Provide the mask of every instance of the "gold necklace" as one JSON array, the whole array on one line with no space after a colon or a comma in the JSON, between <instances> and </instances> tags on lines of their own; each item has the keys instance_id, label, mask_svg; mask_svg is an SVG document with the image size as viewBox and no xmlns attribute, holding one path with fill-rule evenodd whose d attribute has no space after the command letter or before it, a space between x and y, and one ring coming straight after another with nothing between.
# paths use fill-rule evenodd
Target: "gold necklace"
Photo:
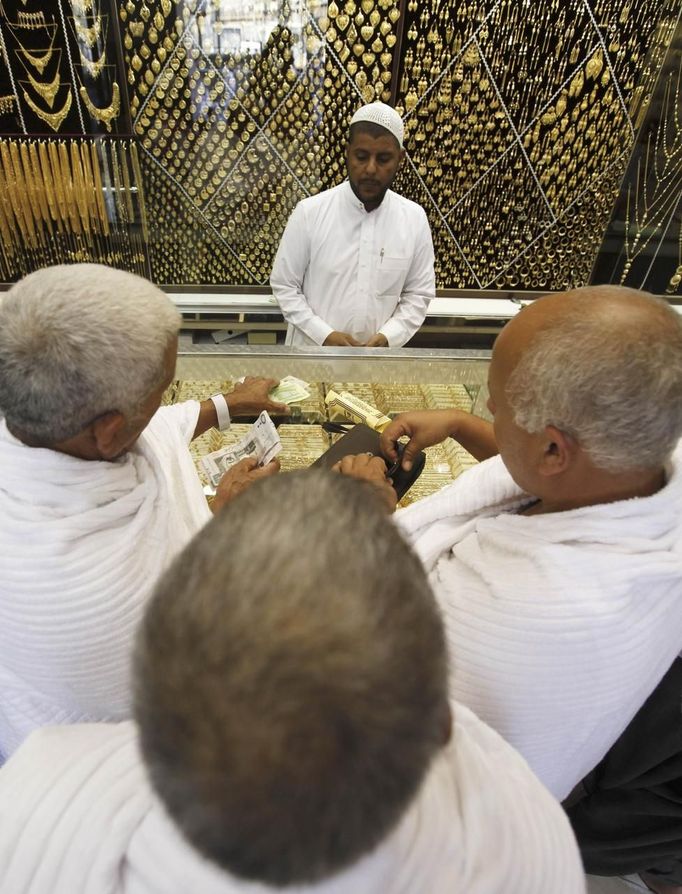
<instances>
[{"instance_id":1,"label":"gold necklace","mask_svg":"<svg viewBox=\"0 0 682 894\"><path fill-rule=\"evenodd\" d=\"M93 79L97 78L100 74L106 62L106 55L104 51L98 60L94 61L83 55L83 54L79 47L81 65Z\"/></svg>"},{"instance_id":2,"label":"gold necklace","mask_svg":"<svg viewBox=\"0 0 682 894\"><path fill-rule=\"evenodd\" d=\"M56 132L59 130L64 120L69 113L72 102L72 93L69 89L65 103L61 110L55 113L47 113L43 111L38 107L24 89L23 91L24 99L29 107L37 116L51 127Z\"/></svg>"},{"instance_id":3,"label":"gold necklace","mask_svg":"<svg viewBox=\"0 0 682 894\"><path fill-rule=\"evenodd\" d=\"M94 47L100 39L102 30L101 25L101 15L95 21L94 25L89 27L82 25L79 21L74 19L74 22L78 38L83 40L86 45L90 47Z\"/></svg>"},{"instance_id":4,"label":"gold necklace","mask_svg":"<svg viewBox=\"0 0 682 894\"><path fill-rule=\"evenodd\" d=\"M51 83L42 83L35 80L30 73L28 75L29 81L34 90L41 96L50 109L52 109L56 95L61 85L59 69L57 69L55 76Z\"/></svg>"},{"instance_id":5,"label":"gold necklace","mask_svg":"<svg viewBox=\"0 0 682 894\"><path fill-rule=\"evenodd\" d=\"M101 121L105 126L107 131L111 131L111 123L118 115L120 111L120 92L118 83L114 81L112 91L112 102L108 107L102 108L96 107L92 102L85 87L81 85L79 92L84 103L90 115L97 120Z\"/></svg>"},{"instance_id":6,"label":"gold necklace","mask_svg":"<svg viewBox=\"0 0 682 894\"><path fill-rule=\"evenodd\" d=\"M13 24L7 21L8 26L12 32L14 38L19 46L19 50L15 51L19 59L19 51L42 73L52 57L54 52L60 53L60 50L53 50L54 43L57 30L57 24L45 25L44 28L49 34L51 31L50 46L43 56L37 56L24 47L19 38L16 29L30 27L25 25Z\"/></svg>"},{"instance_id":7,"label":"gold necklace","mask_svg":"<svg viewBox=\"0 0 682 894\"><path fill-rule=\"evenodd\" d=\"M93 0L71 0L71 6L74 13L81 16L84 16L91 12L93 4Z\"/></svg>"},{"instance_id":8,"label":"gold necklace","mask_svg":"<svg viewBox=\"0 0 682 894\"><path fill-rule=\"evenodd\" d=\"M43 11L35 13L18 12L17 25L21 27L35 29L45 27L46 23Z\"/></svg>"},{"instance_id":9,"label":"gold necklace","mask_svg":"<svg viewBox=\"0 0 682 894\"><path fill-rule=\"evenodd\" d=\"M27 50L19 44L21 48L17 53L21 52L32 66L36 68L42 76L53 55L53 49L56 32L56 27L53 32L50 45L43 55L37 55Z\"/></svg>"}]
</instances>

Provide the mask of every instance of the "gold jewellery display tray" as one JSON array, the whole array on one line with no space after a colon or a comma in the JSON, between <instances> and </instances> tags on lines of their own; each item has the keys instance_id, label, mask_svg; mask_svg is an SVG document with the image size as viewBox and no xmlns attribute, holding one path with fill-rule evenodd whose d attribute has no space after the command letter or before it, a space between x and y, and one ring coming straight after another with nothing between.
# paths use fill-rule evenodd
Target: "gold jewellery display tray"
<instances>
[{"instance_id":1,"label":"gold jewellery display tray","mask_svg":"<svg viewBox=\"0 0 682 894\"><path fill-rule=\"evenodd\" d=\"M330 447L332 440L322 427L323 422L336 418L323 399L330 389L349 392L391 416L405 411L454 407L487 418L487 380L490 352L484 350L378 349L265 346L190 344L187 336L181 336L174 382L164 397L164 404L190 399L202 399L215 392L231 389L238 378L248 375L266 376L279 379L289 374L309 383L310 398L299 405L292 405L290 417L277 421L283 450L278 457L283 472L309 467ZM426 449L426 465L418 481L401 500L403 506L429 495L449 484L477 461L455 442L448 438L445 443ZM226 432L211 430L193 442L191 448L202 483L206 488L207 482L200 460L202 456L236 443L248 431L248 425L236 423Z\"/></svg>"}]
</instances>

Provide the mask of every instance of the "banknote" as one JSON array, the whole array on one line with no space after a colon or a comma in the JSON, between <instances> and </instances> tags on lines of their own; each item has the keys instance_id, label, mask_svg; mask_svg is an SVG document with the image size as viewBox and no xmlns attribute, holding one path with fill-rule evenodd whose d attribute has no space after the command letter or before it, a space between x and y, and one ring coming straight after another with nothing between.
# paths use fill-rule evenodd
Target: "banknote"
<instances>
[{"instance_id":1,"label":"banknote","mask_svg":"<svg viewBox=\"0 0 682 894\"><path fill-rule=\"evenodd\" d=\"M287 376L280 380L279 384L269 393L269 397L274 401L289 404L299 402L310 397L310 393L308 383L293 376Z\"/></svg>"},{"instance_id":2,"label":"banknote","mask_svg":"<svg viewBox=\"0 0 682 894\"><path fill-rule=\"evenodd\" d=\"M338 393L330 389L327 393L325 401L331 413L339 414L356 422L363 423L376 431L381 432L391 423L391 419L372 406L346 391Z\"/></svg>"},{"instance_id":3,"label":"banknote","mask_svg":"<svg viewBox=\"0 0 682 894\"><path fill-rule=\"evenodd\" d=\"M240 461L247 458L253 458L261 465L265 465L275 458L282 448L281 442L277 430L268 413L263 411L243 438L239 442L209 454L201 458L201 464L214 489L226 471Z\"/></svg>"}]
</instances>

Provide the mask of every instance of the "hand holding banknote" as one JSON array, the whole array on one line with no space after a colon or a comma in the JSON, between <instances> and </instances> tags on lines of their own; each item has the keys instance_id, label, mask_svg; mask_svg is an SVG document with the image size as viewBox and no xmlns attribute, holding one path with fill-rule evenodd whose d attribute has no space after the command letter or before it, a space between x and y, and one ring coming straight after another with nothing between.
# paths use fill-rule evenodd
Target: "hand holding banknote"
<instances>
[{"instance_id":1,"label":"hand holding banknote","mask_svg":"<svg viewBox=\"0 0 682 894\"><path fill-rule=\"evenodd\" d=\"M244 380L235 384L233 391L225 395L232 417L247 416L266 411L276 415L285 415L289 413L289 409L285 401L270 394L278 385L277 379L246 376Z\"/></svg>"},{"instance_id":2,"label":"hand holding banknote","mask_svg":"<svg viewBox=\"0 0 682 894\"><path fill-rule=\"evenodd\" d=\"M224 474L217 486L215 497L212 504L212 511L215 513L258 480L278 473L280 469L279 461L274 459L264 466L259 466L257 459L252 457L241 460Z\"/></svg>"},{"instance_id":3,"label":"hand holding banknote","mask_svg":"<svg viewBox=\"0 0 682 894\"><path fill-rule=\"evenodd\" d=\"M262 412L258 418L241 440L236 443L202 457L200 461L206 475L213 487L217 488L226 471L232 468L245 459L253 460L256 465L265 466L269 464L281 450L281 441L274 425L267 412Z\"/></svg>"},{"instance_id":4,"label":"hand holding banknote","mask_svg":"<svg viewBox=\"0 0 682 894\"><path fill-rule=\"evenodd\" d=\"M296 403L308 399L310 394L308 383L295 377L290 375L281 379L278 385L270 391L269 396L272 401L278 401L287 404Z\"/></svg>"}]
</instances>

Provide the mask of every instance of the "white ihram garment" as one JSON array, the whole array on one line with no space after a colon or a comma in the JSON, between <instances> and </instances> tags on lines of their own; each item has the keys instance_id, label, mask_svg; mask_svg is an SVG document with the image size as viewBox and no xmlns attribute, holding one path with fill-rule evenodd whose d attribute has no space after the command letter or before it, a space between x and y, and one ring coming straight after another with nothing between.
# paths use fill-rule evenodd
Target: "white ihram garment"
<instances>
[{"instance_id":1,"label":"white ihram garment","mask_svg":"<svg viewBox=\"0 0 682 894\"><path fill-rule=\"evenodd\" d=\"M287 343L296 346L322 344L333 330L346 332L362 343L379 332L384 333L390 347L401 347L412 337L422 324L430 301L435 294L434 253L428 220L421 206L389 190L378 208L368 213L347 182L301 201L290 216L275 259L270 280L273 292L289 325Z\"/></svg>"},{"instance_id":2,"label":"white ihram garment","mask_svg":"<svg viewBox=\"0 0 682 894\"><path fill-rule=\"evenodd\" d=\"M167 565L211 516L187 446L197 423L199 404L193 401L159 409L133 448L116 462L88 461L47 449L28 447L14 438L0 420L0 754L7 757L34 728L49 724L125 718L130 714L129 656L134 632L152 588Z\"/></svg>"},{"instance_id":3,"label":"white ihram garment","mask_svg":"<svg viewBox=\"0 0 682 894\"><path fill-rule=\"evenodd\" d=\"M307 887L273 888L236 879L205 860L180 836L151 790L139 755L133 722L50 728L35 732L0 772L0 894L288 894L584 894L585 882L575 841L564 813L533 775L523 760L495 733L464 707L455 706L453 737L449 746L436 757L422 786L395 829L375 850L338 875Z\"/></svg>"},{"instance_id":4,"label":"white ihram garment","mask_svg":"<svg viewBox=\"0 0 682 894\"><path fill-rule=\"evenodd\" d=\"M452 664L451 696L469 707L521 752L543 783L561 800L598 763L648 697L682 648L682 446L678 445L670 466L666 486L653 496L597 505L553 514L525 515L514 512L531 499L516 486L500 458L495 457L466 472L454 484L400 512L395 519L422 559L445 619Z\"/></svg>"}]
</instances>

